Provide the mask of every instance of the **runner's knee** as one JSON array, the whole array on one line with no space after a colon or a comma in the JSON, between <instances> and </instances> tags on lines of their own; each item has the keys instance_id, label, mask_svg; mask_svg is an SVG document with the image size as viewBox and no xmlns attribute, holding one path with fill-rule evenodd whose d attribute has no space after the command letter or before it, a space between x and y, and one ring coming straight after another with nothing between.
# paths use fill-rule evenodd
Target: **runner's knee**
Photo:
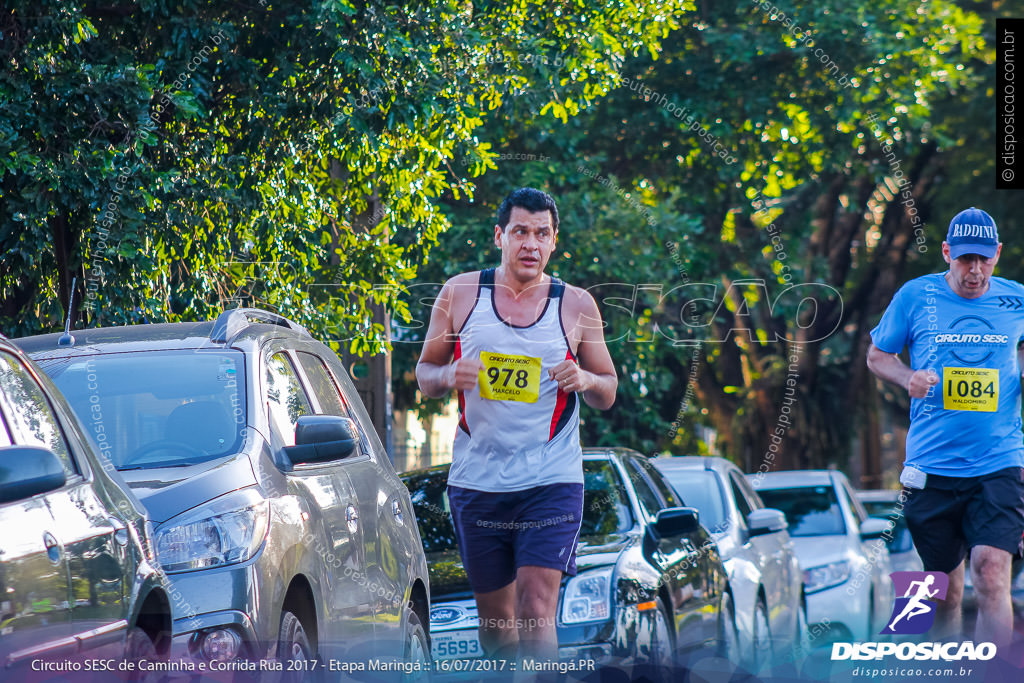
<instances>
[{"instance_id":1,"label":"runner's knee","mask_svg":"<svg viewBox=\"0 0 1024 683\"><path fill-rule=\"evenodd\" d=\"M979 593L987 597L1001 593L1008 593L1010 578L1010 572L1011 558L1009 553L995 548L984 548L978 547L973 551L971 564L972 576L975 586Z\"/></svg>"}]
</instances>

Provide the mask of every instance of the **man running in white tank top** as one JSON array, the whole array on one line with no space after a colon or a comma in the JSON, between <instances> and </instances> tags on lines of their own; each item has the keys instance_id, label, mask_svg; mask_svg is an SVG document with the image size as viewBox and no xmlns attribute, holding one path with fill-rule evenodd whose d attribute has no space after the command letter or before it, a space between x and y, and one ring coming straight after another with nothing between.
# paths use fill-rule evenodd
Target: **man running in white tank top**
<instances>
[{"instance_id":1,"label":"man running in white tank top","mask_svg":"<svg viewBox=\"0 0 1024 683\"><path fill-rule=\"evenodd\" d=\"M458 391L460 420L455 439L448 494L460 552L478 607L481 643L488 656L519 653L521 657L557 660L556 611L562 574L575 575L575 554L582 515L583 486L582 453L579 441L579 396L591 407L606 411L614 402L617 386L615 369L605 343L600 313L591 294L543 273L557 243L559 219L555 201L547 194L530 187L513 191L500 206L493 240L502 253L499 268L458 274L446 282L433 307L427 335L416 370L419 387L425 394L439 399L453 389Z\"/></svg>"}]
</instances>

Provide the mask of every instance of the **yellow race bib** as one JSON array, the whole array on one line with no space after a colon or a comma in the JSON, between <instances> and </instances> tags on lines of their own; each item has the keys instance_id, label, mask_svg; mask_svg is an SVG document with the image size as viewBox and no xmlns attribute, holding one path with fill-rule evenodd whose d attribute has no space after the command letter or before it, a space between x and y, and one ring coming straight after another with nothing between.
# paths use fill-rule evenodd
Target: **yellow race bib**
<instances>
[{"instance_id":1,"label":"yellow race bib","mask_svg":"<svg viewBox=\"0 0 1024 683\"><path fill-rule=\"evenodd\" d=\"M479 375L480 397L487 399L525 402L532 403L537 401L539 397L541 370L541 359L537 357L501 354L489 352L480 352L480 359L484 366Z\"/></svg>"},{"instance_id":2,"label":"yellow race bib","mask_svg":"<svg viewBox=\"0 0 1024 683\"><path fill-rule=\"evenodd\" d=\"M999 369L977 368L944 367L942 382L943 408L950 410L964 410L986 412L993 412L997 410L999 390Z\"/></svg>"}]
</instances>

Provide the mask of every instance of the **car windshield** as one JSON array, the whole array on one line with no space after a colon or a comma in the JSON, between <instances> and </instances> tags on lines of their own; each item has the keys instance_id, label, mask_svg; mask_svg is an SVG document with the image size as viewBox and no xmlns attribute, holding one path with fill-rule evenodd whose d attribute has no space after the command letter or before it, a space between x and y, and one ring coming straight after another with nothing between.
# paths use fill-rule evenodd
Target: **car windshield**
<instances>
[{"instance_id":1,"label":"car windshield","mask_svg":"<svg viewBox=\"0 0 1024 683\"><path fill-rule=\"evenodd\" d=\"M834 487L822 485L775 489L759 488L758 493L766 507L781 510L787 518L790 536L844 535L847 531Z\"/></svg>"},{"instance_id":2,"label":"car windshield","mask_svg":"<svg viewBox=\"0 0 1024 683\"><path fill-rule=\"evenodd\" d=\"M585 460L583 463L584 477L583 519L580 533L581 537L626 532L634 526L634 519L628 501L628 497L619 474L608 460Z\"/></svg>"},{"instance_id":3,"label":"car windshield","mask_svg":"<svg viewBox=\"0 0 1024 683\"><path fill-rule=\"evenodd\" d=\"M244 392L244 356L239 352L228 350L188 350L105 354L43 360L38 363L63 393L105 456L120 470L183 466L208 461L239 450L246 423Z\"/></svg>"},{"instance_id":4,"label":"car windshield","mask_svg":"<svg viewBox=\"0 0 1024 683\"><path fill-rule=\"evenodd\" d=\"M430 470L402 476L403 481L409 490L425 553L430 553L448 551L456 548L456 539L451 517L447 493L447 468L438 470Z\"/></svg>"},{"instance_id":5,"label":"car windshield","mask_svg":"<svg viewBox=\"0 0 1024 683\"><path fill-rule=\"evenodd\" d=\"M726 528L725 521L726 516L719 483L716 475L712 472L700 469L673 469L662 470L662 472L679 494L684 506L694 507L698 510L701 523L706 529L719 531Z\"/></svg>"},{"instance_id":6,"label":"car windshield","mask_svg":"<svg viewBox=\"0 0 1024 683\"><path fill-rule=\"evenodd\" d=\"M873 517L885 518L897 508L895 503L888 501L874 501L861 499L861 502L868 514Z\"/></svg>"},{"instance_id":7,"label":"car windshield","mask_svg":"<svg viewBox=\"0 0 1024 683\"><path fill-rule=\"evenodd\" d=\"M602 534L625 532L633 527L633 518L622 482L617 472L608 461L588 461L583 462L584 476L584 509L580 537ZM425 553L430 553L454 550L457 546L447 494L447 469L425 471L401 476L409 490Z\"/></svg>"}]
</instances>

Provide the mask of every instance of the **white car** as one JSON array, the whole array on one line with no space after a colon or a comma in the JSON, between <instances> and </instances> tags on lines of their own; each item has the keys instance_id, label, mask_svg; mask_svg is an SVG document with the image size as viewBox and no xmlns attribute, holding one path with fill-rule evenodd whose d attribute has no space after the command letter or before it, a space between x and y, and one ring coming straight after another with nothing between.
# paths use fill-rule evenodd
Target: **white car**
<instances>
[{"instance_id":1,"label":"white car","mask_svg":"<svg viewBox=\"0 0 1024 683\"><path fill-rule=\"evenodd\" d=\"M746 476L766 505L784 511L802 569L808 621L813 631L832 641L873 641L883 639L879 634L890 614L893 601L893 590L890 578L891 566L887 550L881 537L888 527L885 521L869 517L856 498L846 477L840 472L832 470L813 470L760 473Z\"/></svg>"},{"instance_id":2,"label":"white car","mask_svg":"<svg viewBox=\"0 0 1024 683\"><path fill-rule=\"evenodd\" d=\"M860 490L855 492L858 500L872 517L881 519L889 525L889 530L883 537L889 550L893 571L923 571L923 563L914 546L903 512L903 506L899 499L901 492L893 490Z\"/></svg>"},{"instance_id":3,"label":"white car","mask_svg":"<svg viewBox=\"0 0 1024 683\"><path fill-rule=\"evenodd\" d=\"M716 542L729 578L729 587L735 603L735 619L741 658L756 674L772 659L782 660L791 656L793 646L806 650L807 624L801 572L794 545L786 529L786 519L782 512L766 507L735 464L721 457L676 456L658 458L652 461L678 493L683 504L698 509L701 522Z\"/></svg>"}]
</instances>

